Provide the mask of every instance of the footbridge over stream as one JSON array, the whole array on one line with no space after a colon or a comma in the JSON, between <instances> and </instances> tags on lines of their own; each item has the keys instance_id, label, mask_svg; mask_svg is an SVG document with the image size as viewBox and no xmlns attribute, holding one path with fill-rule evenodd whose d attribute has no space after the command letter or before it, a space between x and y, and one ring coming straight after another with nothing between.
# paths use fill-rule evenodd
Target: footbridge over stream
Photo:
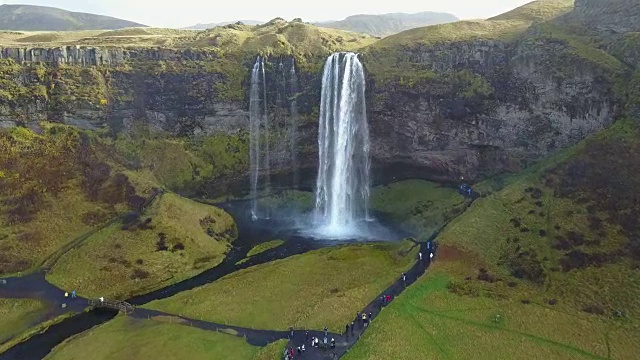
<instances>
[{"instance_id":1,"label":"footbridge over stream","mask_svg":"<svg viewBox=\"0 0 640 360\"><path fill-rule=\"evenodd\" d=\"M102 298L103 299L89 299L88 301L90 306L94 308L104 308L117 310L126 314L130 314L135 310L134 306L124 301L115 300L111 300Z\"/></svg>"}]
</instances>

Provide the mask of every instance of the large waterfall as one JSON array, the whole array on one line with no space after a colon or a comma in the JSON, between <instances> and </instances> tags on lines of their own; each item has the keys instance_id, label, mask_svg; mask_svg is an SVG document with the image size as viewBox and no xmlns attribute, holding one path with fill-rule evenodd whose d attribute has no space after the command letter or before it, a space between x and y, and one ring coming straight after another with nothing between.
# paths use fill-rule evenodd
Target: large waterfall
<instances>
[{"instance_id":1,"label":"large waterfall","mask_svg":"<svg viewBox=\"0 0 640 360\"><path fill-rule=\"evenodd\" d=\"M369 155L369 132L366 115L365 90L365 80L363 67L356 53L335 53L327 59L323 72L319 132L319 163L316 194L316 217L327 236L339 236L352 233L356 221L368 218L370 156Z\"/></svg>"},{"instance_id":2,"label":"large waterfall","mask_svg":"<svg viewBox=\"0 0 640 360\"><path fill-rule=\"evenodd\" d=\"M265 78L264 59L258 56L252 70L251 77L250 100L250 154L251 206L252 217L255 219L261 216L258 206L258 196L259 180L261 176L265 179L265 189L269 192L270 182L270 165L269 142L269 129L266 99L266 85Z\"/></svg>"}]
</instances>

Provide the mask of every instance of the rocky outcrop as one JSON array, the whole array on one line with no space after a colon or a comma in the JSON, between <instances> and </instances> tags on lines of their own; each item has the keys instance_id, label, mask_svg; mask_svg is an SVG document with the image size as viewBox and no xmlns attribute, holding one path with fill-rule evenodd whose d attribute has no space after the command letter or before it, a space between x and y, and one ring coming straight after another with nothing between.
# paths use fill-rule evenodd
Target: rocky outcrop
<instances>
[{"instance_id":1,"label":"rocky outcrop","mask_svg":"<svg viewBox=\"0 0 640 360\"><path fill-rule=\"evenodd\" d=\"M636 0L575 0L575 9L568 17L582 22L588 27L606 33L617 34L640 31L640 3Z\"/></svg>"},{"instance_id":2,"label":"rocky outcrop","mask_svg":"<svg viewBox=\"0 0 640 360\"><path fill-rule=\"evenodd\" d=\"M103 66L115 66L124 65L127 61L138 59L143 60L166 61L198 61L217 58L216 53L212 51L193 49L175 50L177 49L144 49L106 48L77 46L63 46L65 47L47 48L4 48L0 49L0 59L11 59L19 63L43 63L54 65Z\"/></svg>"}]
</instances>

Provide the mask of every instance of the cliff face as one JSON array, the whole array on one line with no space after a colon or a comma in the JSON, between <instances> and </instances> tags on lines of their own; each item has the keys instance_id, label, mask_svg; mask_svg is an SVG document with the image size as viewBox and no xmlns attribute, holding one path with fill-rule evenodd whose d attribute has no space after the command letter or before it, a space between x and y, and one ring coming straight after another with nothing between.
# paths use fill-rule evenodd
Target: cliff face
<instances>
[{"instance_id":1,"label":"cliff face","mask_svg":"<svg viewBox=\"0 0 640 360\"><path fill-rule=\"evenodd\" d=\"M393 80L381 85L372 76L370 121L375 139L374 154L380 164L399 162L409 165L421 165L433 179L451 180L461 176L476 178L505 170L516 170L554 151L574 144L588 135L606 127L615 119L620 103L614 91L613 71L571 54L572 49L561 43L555 43L545 39L533 39L513 44L483 40L403 50L402 57L427 72L425 78Z\"/></svg>"},{"instance_id":2,"label":"cliff face","mask_svg":"<svg viewBox=\"0 0 640 360\"><path fill-rule=\"evenodd\" d=\"M504 23L513 28L513 22L499 20L482 23L463 23L425 30L424 39L449 29L471 28L473 36L465 38L462 30L454 40L403 42L403 34L385 39L385 47L371 47L362 51L368 79L367 96L374 168L410 169L405 175L440 180L457 180L460 176L475 179L507 170L517 170L557 150L573 144L612 123L625 109L626 78L633 74L638 48L626 37L596 46L582 33L569 32L556 22L544 22L531 26L516 23L517 33L476 35L479 30L503 31ZM229 138L240 139L244 151L249 122L249 79L256 53L224 55L219 51L191 49L144 49L69 46L47 49L7 48L0 51L0 127L22 125L37 127L36 121L47 119L90 129L109 128L116 134L134 134L142 125L176 139ZM299 91L292 94L280 63L286 68L295 60L290 56L270 56L267 62L267 95L272 133L272 170L284 173L290 171L289 136L286 129L292 98L297 100L299 115L297 137L299 161L312 174L317 162L317 123L320 98L322 63L327 53L296 54ZM566 16L579 16L582 26L595 25L586 20L600 10L618 17L621 1L602 9L599 2L578 0L576 9ZM247 171L245 160L223 167L235 179ZM187 173L201 174L198 169L188 167ZM223 154L232 150L222 147L215 154ZM248 153L242 152L236 156L248 159ZM225 145L237 149L234 140Z\"/></svg>"},{"instance_id":3,"label":"cliff face","mask_svg":"<svg viewBox=\"0 0 640 360\"><path fill-rule=\"evenodd\" d=\"M65 46L53 48L21 48L17 47L0 49L0 59L11 59L18 63L44 63L55 66L64 65L95 66L121 66L132 60L139 59L162 61L199 61L217 58L217 53L211 50L187 49L182 50L170 49L140 49L106 48L79 46Z\"/></svg>"}]
</instances>

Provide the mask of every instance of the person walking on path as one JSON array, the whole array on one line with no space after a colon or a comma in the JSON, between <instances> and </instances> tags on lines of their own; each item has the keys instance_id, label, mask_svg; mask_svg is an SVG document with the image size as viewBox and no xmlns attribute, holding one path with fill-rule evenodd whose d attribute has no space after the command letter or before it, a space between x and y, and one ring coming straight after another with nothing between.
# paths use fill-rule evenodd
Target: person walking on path
<instances>
[{"instance_id":1,"label":"person walking on path","mask_svg":"<svg viewBox=\"0 0 640 360\"><path fill-rule=\"evenodd\" d=\"M331 338L331 349L335 349L335 339L333 338Z\"/></svg>"},{"instance_id":2,"label":"person walking on path","mask_svg":"<svg viewBox=\"0 0 640 360\"><path fill-rule=\"evenodd\" d=\"M69 295L68 292L65 292L64 295L65 298L68 298Z\"/></svg>"},{"instance_id":3,"label":"person walking on path","mask_svg":"<svg viewBox=\"0 0 640 360\"><path fill-rule=\"evenodd\" d=\"M422 261L422 252L419 252L418 256L419 254L419 261Z\"/></svg>"},{"instance_id":4,"label":"person walking on path","mask_svg":"<svg viewBox=\"0 0 640 360\"><path fill-rule=\"evenodd\" d=\"M369 312L369 316L368 321L371 322L373 317L372 312Z\"/></svg>"},{"instance_id":5,"label":"person walking on path","mask_svg":"<svg viewBox=\"0 0 640 360\"><path fill-rule=\"evenodd\" d=\"M354 335L355 329L355 321L352 321L351 326L351 334Z\"/></svg>"},{"instance_id":6,"label":"person walking on path","mask_svg":"<svg viewBox=\"0 0 640 360\"><path fill-rule=\"evenodd\" d=\"M293 339L294 333L293 327L290 327L290 339Z\"/></svg>"},{"instance_id":7,"label":"person walking on path","mask_svg":"<svg viewBox=\"0 0 640 360\"><path fill-rule=\"evenodd\" d=\"M402 280L405 287L406 287L406 275L403 271L402 276Z\"/></svg>"},{"instance_id":8,"label":"person walking on path","mask_svg":"<svg viewBox=\"0 0 640 360\"><path fill-rule=\"evenodd\" d=\"M308 341L309 339L309 333L307 330L305 333L305 341Z\"/></svg>"},{"instance_id":9,"label":"person walking on path","mask_svg":"<svg viewBox=\"0 0 640 360\"><path fill-rule=\"evenodd\" d=\"M76 298L76 292L77 291L73 290L71 296L72 298Z\"/></svg>"},{"instance_id":10,"label":"person walking on path","mask_svg":"<svg viewBox=\"0 0 640 360\"><path fill-rule=\"evenodd\" d=\"M345 333L348 338L349 330L349 324L346 325L346 329Z\"/></svg>"},{"instance_id":11,"label":"person walking on path","mask_svg":"<svg viewBox=\"0 0 640 360\"><path fill-rule=\"evenodd\" d=\"M328 329L325 325L324 332L324 336L327 337L328 335Z\"/></svg>"},{"instance_id":12,"label":"person walking on path","mask_svg":"<svg viewBox=\"0 0 640 360\"><path fill-rule=\"evenodd\" d=\"M366 328L368 323L367 321L367 317L366 312L365 314L363 311L362 316L363 327Z\"/></svg>"}]
</instances>

